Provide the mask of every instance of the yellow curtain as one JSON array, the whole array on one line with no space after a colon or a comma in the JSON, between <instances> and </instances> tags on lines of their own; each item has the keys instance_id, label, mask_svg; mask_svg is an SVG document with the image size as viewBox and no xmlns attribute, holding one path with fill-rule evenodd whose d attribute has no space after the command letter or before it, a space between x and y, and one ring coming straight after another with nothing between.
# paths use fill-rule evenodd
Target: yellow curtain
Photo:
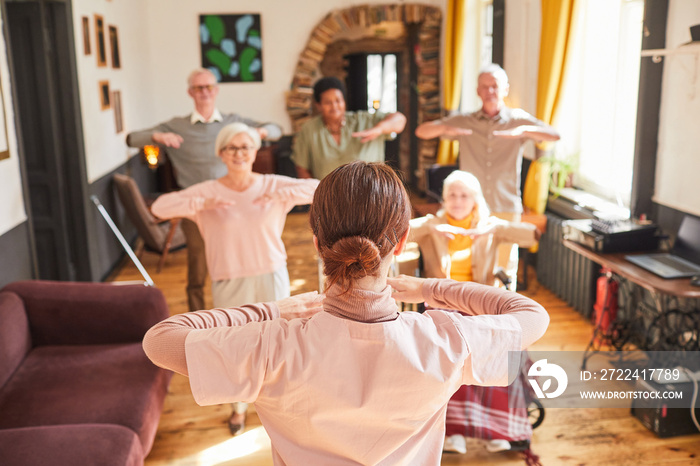
<instances>
[{"instance_id":1,"label":"yellow curtain","mask_svg":"<svg viewBox=\"0 0 700 466\"><path fill-rule=\"evenodd\" d=\"M443 108L448 111L456 110L460 104L463 69L463 42L466 16L465 5L465 0L448 0L446 20L445 51L443 82ZM437 163L447 165L456 163L459 149L457 141L441 140L439 145Z\"/></svg>"},{"instance_id":2,"label":"yellow curtain","mask_svg":"<svg viewBox=\"0 0 700 466\"><path fill-rule=\"evenodd\" d=\"M569 48L570 36L572 22L576 0L541 0L542 18L536 117L548 124L552 124L557 111L565 70L567 52ZM535 160L530 167L523 190L523 203L526 208L533 213L540 214L544 212L548 195L549 180L551 175L549 165Z\"/></svg>"},{"instance_id":3,"label":"yellow curtain","mask_svg":"<svg viewBox=\"0 0 700 466\"><path fill-rule=\"evenodd\" d=\"M550 125L553 121L556 113L562 87L567 52L569 47L571 28L576 0L542 0L542 22L538 79L538 88L536 116Z\"/></svg>"}]
</instances>

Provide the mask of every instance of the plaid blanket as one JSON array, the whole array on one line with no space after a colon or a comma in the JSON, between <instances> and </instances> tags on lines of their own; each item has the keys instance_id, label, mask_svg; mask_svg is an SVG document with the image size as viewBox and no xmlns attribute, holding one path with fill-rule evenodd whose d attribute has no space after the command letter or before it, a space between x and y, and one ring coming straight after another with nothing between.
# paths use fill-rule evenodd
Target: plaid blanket
<instances>
[{"instance_id":1,"label":"plaid blanket","mask_svg":"<svg viewBox=\"0 0 700 466\"><path fill-rule=\"evenodd\" d=\"M507 387L462 386L452 397L448 403L446 419L446 436L457 435L486 440L502 439L511 442L518 442L527 441L527 448L519 452L527 466L542 466L537 455L533 453L529 445L532 435L532 429L526 408L529 402L534 396L533 390L527 382L527 373L533 362L526 356L522 363L520 376Z\"/></svg>"},{"instance_id":2,"label":"plaid blanket","mask_svg":"<svg viewBox=\"0 0 700 466\"><path fill-rule=\"evenodd\" d=\"M520 378L507 387L462 386L452 397L448 403L446 422L446 436L458 434L468 437L487 440L500 439L511 441L531 440L532 428L528 417L525 400L525 391ZM514 397L512 405L521 406L514 408L509 407L509 397Z\"/></svg>"}]
</instances>

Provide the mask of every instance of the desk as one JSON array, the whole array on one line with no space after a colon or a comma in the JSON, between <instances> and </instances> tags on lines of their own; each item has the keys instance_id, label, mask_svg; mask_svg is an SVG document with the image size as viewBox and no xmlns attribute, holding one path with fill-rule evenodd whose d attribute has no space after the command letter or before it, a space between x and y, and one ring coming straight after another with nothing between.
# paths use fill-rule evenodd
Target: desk
<instances>
[{"instance_id":1,"label":"desk","mask_svg":"<svg viewBox=\"0 0 700 466\"><path fill-rule=\"evenodd\" d=\"M684 298L700 298L700 287L691 287L689 278L681 279L664 279L633 264L623 257L635 253L613 253L603 254L597 253L577 243L567 240L563 240L563 244L568 248L597 263L600 265L609 269L614 273L629 280L653 293L657 293L672 295Z\"/></svg>"},{"instance_id":2,"label":"desk","mask_svg":"<svg viewBox=\"0 0 700 466\"><path fill-rule=\"evenodd\" d=\"M602 341L608 341L615 349L622 350L627 343L634 343L637 348L648 350L700 350L700 288L691 286L689 279L663 279L627 261L624 257L627 253L617 253L599 254L579 244L563 239L564 246L609 270L616 276L624 278L626 282L620 281L621 313L614 321L610 329L601 329L597 323L590 341L585 351L582 367L584 368L589 357L600 349ZM651 306L644 301L641 289L648 291L653 304ZM605 307L601 314L609 310Z\"/></svg>"}]
</instances>

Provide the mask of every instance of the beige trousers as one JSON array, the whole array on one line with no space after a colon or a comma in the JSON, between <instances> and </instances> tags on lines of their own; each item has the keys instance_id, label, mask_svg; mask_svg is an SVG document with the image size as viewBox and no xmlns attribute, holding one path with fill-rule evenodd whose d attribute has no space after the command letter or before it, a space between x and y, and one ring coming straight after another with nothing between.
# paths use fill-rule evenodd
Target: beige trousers
<instances>
[{"instance_id":1,"label":"beige trousers","mask_svg":"<svg viewBox=\"0 0 700 466\"><path fill-rule=\"evenodd\" d=\"M518 245L513 243L504 243L499 245L497 259L497 266L503 268L508 276L512 279L509 288L512 291L516 291L517 285L518 261L519 256L518 249ZM498 218L511 222L519 222L521 219L521 213L505 212L492 212L492 215Z\"/></svg>"}]
</instances>

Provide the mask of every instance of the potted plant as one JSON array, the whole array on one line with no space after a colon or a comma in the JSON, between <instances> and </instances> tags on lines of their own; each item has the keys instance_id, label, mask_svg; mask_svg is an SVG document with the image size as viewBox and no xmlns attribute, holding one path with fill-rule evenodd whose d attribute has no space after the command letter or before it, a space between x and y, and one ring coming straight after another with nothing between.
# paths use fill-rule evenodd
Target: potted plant
<instances>
[{"instance_id":1,"label":"potted plant","mask_svg":"<svg viewBox=\"0 0 700 466\"><path fill-rule=\"evenodd\" d=\"M573 177L578 169L579 163L578 153L564 156L557 154L548 155L539 159L540 161L549 165L551 174L550 183L550 191L557 197L563 188L573 186Z\"/></svg>"}]
</instances>

